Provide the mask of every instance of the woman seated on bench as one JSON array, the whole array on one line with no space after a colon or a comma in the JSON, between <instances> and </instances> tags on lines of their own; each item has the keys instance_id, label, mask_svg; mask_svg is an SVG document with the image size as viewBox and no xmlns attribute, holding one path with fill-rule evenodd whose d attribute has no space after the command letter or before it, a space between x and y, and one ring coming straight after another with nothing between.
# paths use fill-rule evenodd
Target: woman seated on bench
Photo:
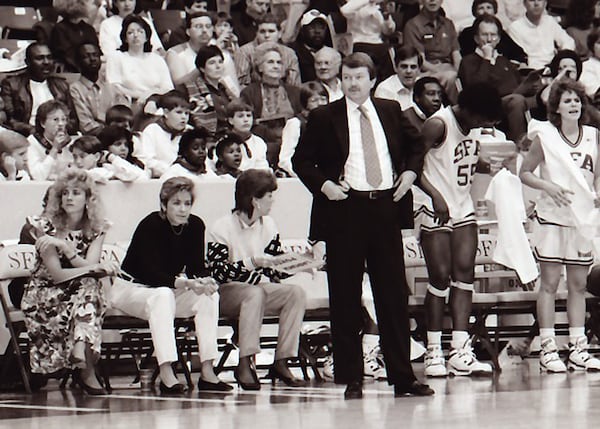
<instances>
[{"instance_id":1,"label":"woman seated on bench","mask_svg":"<svg viewBox=\"0 0 600 429\"><path fill-rule=\"evenodd\" d=\"M283 253L277 229L273 219L268 216L273 203L273 193L277 188L276 178L269 170L250 169L241 173L236 182L235 191L235 205L233 213L218 220L210 232L207 256L212 275L220 283L219 290L221 297L220 309L222 316L239 319L239 363L233 375L244 390L260 390L260 384L252 364L252 357L260 351L260 331L264 314L279 316L279 332L274 364L269 373L272 380L279 379L289 386L294 387L305 386L305 381L294 378L288 367L287 360L298 355L299 335L305 311L306 297L304 290L300 286L279 282L286 275L271 268L274 256Z\"/></svg>"},{"instance_id":2,"label":"woman seated on bench","mask_svg":"<svg viewBox=\"0 0 600 429\"><path fill-rule=\"evenodd\" d=\"M101 329L106 303L101 284L97 277L102 274L112 274L118 272L118 266L112 263L99 263L106 225L94 183L84 170L69 169L60 174L50 189L43 217L29 218L30 229L37 238L35 243L38 259L29 282L25 287L25 292L21 304L30 341L30 365L33 373L62 375L65 368L78 368L73 377L75 382L87 393L93 395L107 394L95 375L95 367L101 352Z\"/></svg>"},{"instance_id":3,"label":"woman seated on bench","mask_svg":"<svg viewBox=\"0 0 600 429\"><path fill-rule=\"evenodd\" d=\"M217 283L210 277L204 263L204 239L205 227L202 220L191 213L194 197L194 184L189 178L175 177L163 183L160 192L160 211L153 212L139 222L122 265L123 270L133 277L138 284L118 280L113 284L110 300L112 307L131 315L148 321L160 371L160 391L164 394L180 394L188 390L186 386L179 383L171 365L178 358L174 330L174 317L194 317L201 364L201 373L198 383L198 390L229 391L233 387L220 381L213 371L213 360L218 356L217 341L217 328L219 313L219 299Z\"/></svg>"}]
</instances>

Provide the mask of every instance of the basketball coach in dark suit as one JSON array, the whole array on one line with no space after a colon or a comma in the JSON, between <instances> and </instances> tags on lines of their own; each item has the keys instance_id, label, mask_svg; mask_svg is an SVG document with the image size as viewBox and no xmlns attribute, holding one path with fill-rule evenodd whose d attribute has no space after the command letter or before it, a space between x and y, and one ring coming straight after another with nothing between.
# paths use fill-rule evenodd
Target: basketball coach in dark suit
<instances>
[{"instance_id":1,"label":"basketball coach in dark suit","mask_svg":"<svg viewBox=\"0 0 600 429\"><path fill-rule=\"evenodd\" d=\"M422 169L424 153L421 136L403 115L399 104L394 101L371 99L370 94L376 79L375 67L370 57L363 53L353 53L345 58L342 64L342 87L345 97L311 112L306 129L292 159L294 170L313 195L313 205L311 217L311 236L326 241L327 262L335 383L346 384L345 399L362 398L363 358L360 331L362 327L361 306L362 280L366 263L374 298L383 353L389 384L393 385L396 396L408 394L424 396L434 394L433 390L417 381L410 362L408 296L404 267L401 229L413 227L412 195L409 189Z\"/></svg>"}]
</instances>

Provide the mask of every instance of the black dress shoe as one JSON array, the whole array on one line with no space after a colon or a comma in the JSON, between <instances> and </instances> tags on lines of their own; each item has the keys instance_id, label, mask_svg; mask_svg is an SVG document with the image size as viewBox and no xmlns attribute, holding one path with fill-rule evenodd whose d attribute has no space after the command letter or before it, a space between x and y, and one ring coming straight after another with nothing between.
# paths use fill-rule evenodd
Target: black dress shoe
<instances>
[{"instance_id":1,"label":"black dress shoe","mask_svg":"<svg viewBox=\"0 0 600 429\"><path fill-rule=\"evenodd\" d=\"M344 395L344 399L360 399L363 397L363 393L362 389L363 387L363 383L359 381L355 382L352 382L348 384L345 390Z\"/></svg>"},{"instance_id":2,"label":"black dress shoe","mask_svg":"<svg viewBox=\"0 0 600 429\"><path fill-rule=\"evenodd\" d=\"M214 383L206 381L201 378L199 378L197 387L199 391L208 391L227 392L233 390L233 386L232 386L222 381L217 382L219 383Z\"/></svg>"},{"instance_id":3,"label":"black dress shoe","mask_svg":"<svg viewBox=\"0 0 600 429\"><path fill-rule=\"evenodd\" d=\"M185 384L177 383L172 386L167 386L161 381L159 385L159 389L161 393L161 394L168 395L178 395L187 392L188 388Z\"/></svg>"},{"instance_id":4,"label":"black dress shoe","mask_svg":"<svg viewBox=\"0 0 600 429\"><path fill-rule=\"evenodd\" d=\"M399 397L408 395L419 396L430 396L434 394L434 390L429 387L429 385L421 383L415 380L410 384L405 386L403 385L394 385L394 396Z\"/></svg>"}]
</instances>

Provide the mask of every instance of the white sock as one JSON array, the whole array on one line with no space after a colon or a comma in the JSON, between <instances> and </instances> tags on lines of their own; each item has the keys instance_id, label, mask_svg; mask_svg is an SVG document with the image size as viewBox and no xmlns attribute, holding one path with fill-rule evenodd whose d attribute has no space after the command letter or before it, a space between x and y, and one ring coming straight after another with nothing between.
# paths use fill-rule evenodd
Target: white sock
<instances>
[{"instance_id":1,"label":"white sock","mask_svg":"<svg viewBox=\"0 0 600 429\"><path fill-rule=\"evenodd\" d=\"M442 332L440 331L427 331L427 343L428 347L440 347L441 349L441 340Z\"/></svg>"},{"instance_id":2,"label":"white sock","mask_svg":"<svg viewBox=\"0 0 600 429\"><path fill-rule=\"evenodd\" d=\"M451 348L456 349L462 348L469 338L469 336L468 332L464 331L452 331Z\"/></svg>"},{"instance_id":3,"label":"white sock","mask_svg":"<svg viewBox=\"0 0 600 429\"><path fill-rule=\"evenodd\" d=\"M555 336L555 329L553 328L540 328L539 330L540 334L540 338L543 340L547 338L554 338Z\"/></svg>"},{"instance_id":4,"label":"white sock","mask_svg":"<svg viewBox=\"0 0 600 429\"><path fill-rule=\"evenodd\" d=\"M569 333L570 343L572 344L576 344L577 340L582 337L585 337L585 328L583 327L569 327Z\"/></svg>"}]
</instances>

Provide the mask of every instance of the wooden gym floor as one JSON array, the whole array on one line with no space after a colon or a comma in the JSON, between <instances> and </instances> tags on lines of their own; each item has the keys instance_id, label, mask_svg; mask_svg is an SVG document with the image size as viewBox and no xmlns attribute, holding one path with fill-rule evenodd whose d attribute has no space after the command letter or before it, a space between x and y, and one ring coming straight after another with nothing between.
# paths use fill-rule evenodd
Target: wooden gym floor
<instances>
[{"instance_id":1,"label":"wooden gym floor","mask_svg":"<svg viewBox=\"0 0 600 429\"><path fill-rule=\"evenodd\" d=\"M424 398L395 398L386 382L366 382L364 399L347 401L343 399L343 386L337 386L330 382L305 388L291 389L279 384L273 387L265 380L260 392L245 392L237 388L230 394L199 394L195 390L184 397L161 397L154 393L142 393L138 388L125 388L129 379L118 378L113 381L122 387L104 397L90 397L77 390L67 389L60 391L57 383L53 381L41 391L31 396L19 393L0 393L0 428L23 429L107 428L114 429L238 429L295 429L412 428L443 429L464 428L592 428L600 425L600 373L539 374L537 358L529 358L519 365L487 378L457 378L435 379L427 381L436 391L436 396ZM415 364L417 375L422 376L422 364ZM230 381L231 372L222 374L226 381Z\"/></svg>"}]
</instances>

